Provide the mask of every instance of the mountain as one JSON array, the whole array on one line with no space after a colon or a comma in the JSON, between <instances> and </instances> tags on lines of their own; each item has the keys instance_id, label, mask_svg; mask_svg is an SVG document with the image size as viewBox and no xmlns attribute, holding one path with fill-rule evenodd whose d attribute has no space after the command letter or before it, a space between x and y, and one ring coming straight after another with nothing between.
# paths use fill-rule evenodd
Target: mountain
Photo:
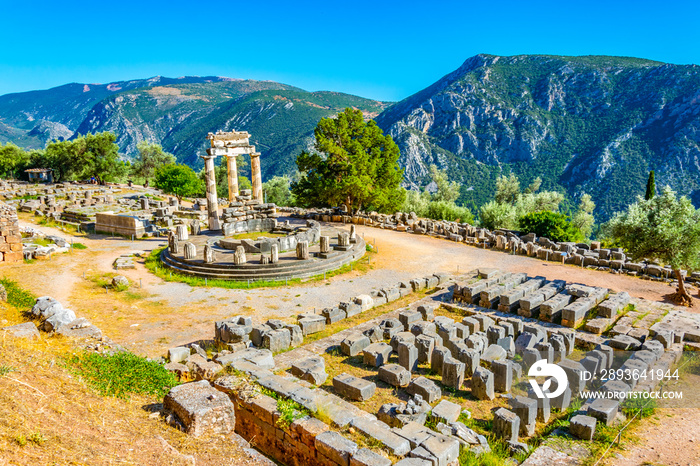
<instances>
[{"instance_id":1,"label":"mountain","mask_svg":"<svg viewBox=\"0 0 700 466\"><path fill-rule=\"evenodd\" d=\"M478 205L492 198L497 175L513 171L521 178L521 184L526 185L538 175L543 179L542 188L564 191L574 204L583 192L591 194L597 205L596 218L605 220L644 193L648 170L656 170L657 186L668 185L700 202L700 67L673 65L633 58L596 56L570 57L531 55L504 57L488 55L478 55L465 61L461 67L425 89L391 106L375 119L381 128L392 135L399 145L407 183L417 187L427 182L427 168L431 163L447 169L450 177L462 184L461 201Z\"/></svg>"},{"instance_id":2,"label":"mountain","mask_svg":"<svg viewBox=\"0 0 700 466\"><path fill-rule=\"evenodd\" d=\"M143 140L160 143L180 161L196 168L203 166L199 155L205 155L207 133L222 130L248 131L261 156L264 180L275 175L294 172L296 155L313 143L313 131L320 118L334 115L348 107L360 108L370 119L387 107L385 103L336 92L308 92L295 87L270 81L241 80L219 77L192 77L174 78L155 77L150 79L118 82L105 85L70 84L51 89L0 96L0 142L11 141L24 147L41 148L52 139L68 139L74 135L106 131L115 132L121 152L131 159L137 155L136 145Z\"/></svg>"}]
</instances>

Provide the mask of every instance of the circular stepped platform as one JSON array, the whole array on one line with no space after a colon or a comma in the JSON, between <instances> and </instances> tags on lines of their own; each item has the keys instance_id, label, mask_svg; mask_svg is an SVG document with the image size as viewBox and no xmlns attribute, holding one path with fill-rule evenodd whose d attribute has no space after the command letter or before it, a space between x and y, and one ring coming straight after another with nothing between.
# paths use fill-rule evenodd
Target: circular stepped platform
<instances>
[{"instance_id":1,"label":"circular stepped platform","mask_svg":"<svg viewBox=\"0 0 700 466\"><path fill-rule=\"evenodd\" d=\"M203 244L197 246L197 259L185 260L183 254L171 254L169 248L164 249L161 255L161 261L166 267L181 273L205 278L242 281L251 280L280 280L298 278L310 278L339 268L363 257L366 251L365 241L358 235L355 242L347 251L336 250L326 259L318 258L318 251L310 251L310 257L307 261L297 259L294 252L281 254L277 263L262 264L259 262L260 254L248 255L248 260L245 264L237 265L233 264L233 251L215 247L215 261L211 263L205 263L202 258Z\"/></svg>"}]
</instances>

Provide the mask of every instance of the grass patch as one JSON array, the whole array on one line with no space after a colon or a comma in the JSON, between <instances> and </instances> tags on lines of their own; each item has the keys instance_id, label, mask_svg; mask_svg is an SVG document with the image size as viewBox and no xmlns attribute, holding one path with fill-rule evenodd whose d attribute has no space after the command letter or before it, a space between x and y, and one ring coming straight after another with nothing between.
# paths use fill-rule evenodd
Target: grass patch
<instances>
[{"instance_id":1,"label":"grass patch","mask_svg":"<svg viewBox=\"0 0 700 466\"><path fill-rule=\"evenodd\" d=\"M80 227L81 226L63 222L59 222L55 220L49 218L43 217L37 223L38 225L50 227L58 229L65 232L69 232L74 234L81 233Z\"/></svg>"},{"instance_id":2,"label":"grass patch","mask_svg":"<svg viewBox=\"0 0 700 466\"><path fill-rule=\"evenodd\" d=\"M88 249L86 248L88 247L81 243L73 243L72 245L73 249L83 250Z\"/></svg>"},{"instance_id":3,"label":"grass patch","mask_svg":"<svg viewBox=\"0 0 700 466\"><path fill-rule=\"evenodd\" d=\"M102 395L126 399L131 394L153 395L161 399L170 389L178 384L177 380L174 375L157 363L127 352L119 352L111 355L85 352L68 358L69 369L79 376L92 388Z\"/></svg>"},{"instance_id":4,"label":"grass patch","mask_svg":"<svg viewBox=\"0 0 700 466\"><path fill-rule=\"evenodd\" d=\"M11 305L23 311L31 309L35 304L37 297L32 293L23 289L13 280L2 278L0 282L4 287L7 293L7 302Z\"/></svg>"},{"instance_id":5,"label":"grass patch","mask_svg":"<svg viewBox=\"0 0 700 466\"><path fill-rule=\"evenodd\" d=\"M657 401L652 398L647 399L639 398L627 398L621 403L620 408L623 414L629 418L634 417L640 411L639 418L644 418L652 416L654 414L657 407Z\"/></svg>"},{"instance_id":6,"label":"grass patch","mask_svg":"<svg viewBox=\"0 0 700 466\"><path fill-rule=\"evenodd\" d=\"M191 286L204 286L231 289L270 288L298 285L304 283L312 283L322 281L332 277L352 271L357 271L360 273L364 273L374 268L369 263L367 256L359 259L351 264L347 264L335 270L327 272L304 280L297 278L285 280L261 280L241 281L217 279L206 279L196 276L188 275L167 269L162 263L160 259L160 255L167 246L155 249L146 257L144 265L153 274L165 281L185 283Z\"/></svg>"},{"instance_id":7,"label":"grass patch","mask_svg":"<svg viewBox=\"0 0 700 466\"><path fill-rule=\"evenodd\" d=\"M15 368L11 366L3 364L4 365L0 365L0 377L2 377L6 375L15 370Z\"/></svg>"}]
</instances>

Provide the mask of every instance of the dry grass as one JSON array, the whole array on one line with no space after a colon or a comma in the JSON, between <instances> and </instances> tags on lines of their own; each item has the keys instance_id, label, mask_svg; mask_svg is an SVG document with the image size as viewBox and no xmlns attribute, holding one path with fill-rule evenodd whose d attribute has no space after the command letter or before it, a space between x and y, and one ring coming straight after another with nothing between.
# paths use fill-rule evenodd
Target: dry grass
<instances>
[{"instance_id":1,"label":"dry grass","mask_svg":"<svg viewBox=\"0 0 700 466\"><path fill-rule=\"evenodd\" d=\"M248 460L247 456L225 436L216 436L194 439L166 425L154 411L160 410L160 399L147 396L132 396L127 400L100 396L71 374L65 366L67 357L77 351L72 342L66 338L42 336L40 340L27 341L0 335L0 366L10 367L10 371L0 377L0 456L5 464L34 465L64 464L83 465L140 465L149 464L188 465L193 463L185 455L192 455L198 464L239 465ZM0 310L0 320L4 325L18 323L22 320L19 311L4 304Z\"/></svg>"}]
</instances>

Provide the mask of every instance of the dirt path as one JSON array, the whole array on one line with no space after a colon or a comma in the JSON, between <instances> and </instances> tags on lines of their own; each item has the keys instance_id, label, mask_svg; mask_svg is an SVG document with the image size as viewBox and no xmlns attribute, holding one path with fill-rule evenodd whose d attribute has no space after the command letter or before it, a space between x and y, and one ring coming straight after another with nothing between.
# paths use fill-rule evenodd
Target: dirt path
<instances>
[{"instance_id":1,"label":"dirt path","mask_svg":"<svg viewBox=\"0 0 700 466\"><path fill-rule=\"evenodd\" d=\"M89 279L99 274L115 273L111 264L121 254L150 251L166 243L161 239L150 239L133 242L116 238L73 236L54 228L42 227L23 221L27 225L83 243L89 249L54 255L50 261L4 266L2 274L18 281L38 295L51 295L76 311L77 315L88 317L116 341L138 352L154 356L163 354L170 346L212 337L212 322L237 314L253 315L256 322L275 317L282 318L320 309L374 289L435 272L459 273L482 267L490 267L552 279L556 278L627 291L634 297L662 301L671 288L666 284L546 262L527 257L480 249L440 239L359 226L356 231L378 248L370 270L365 273L353 272L325 280L294 287L231 290L218 288L192 287L180 283L163 281L147 271L141 262L136 269L119 271L133 282L130 295L108 293ZM700 312L697 306L690 311Z\"/></svg>"}]
</instances>

